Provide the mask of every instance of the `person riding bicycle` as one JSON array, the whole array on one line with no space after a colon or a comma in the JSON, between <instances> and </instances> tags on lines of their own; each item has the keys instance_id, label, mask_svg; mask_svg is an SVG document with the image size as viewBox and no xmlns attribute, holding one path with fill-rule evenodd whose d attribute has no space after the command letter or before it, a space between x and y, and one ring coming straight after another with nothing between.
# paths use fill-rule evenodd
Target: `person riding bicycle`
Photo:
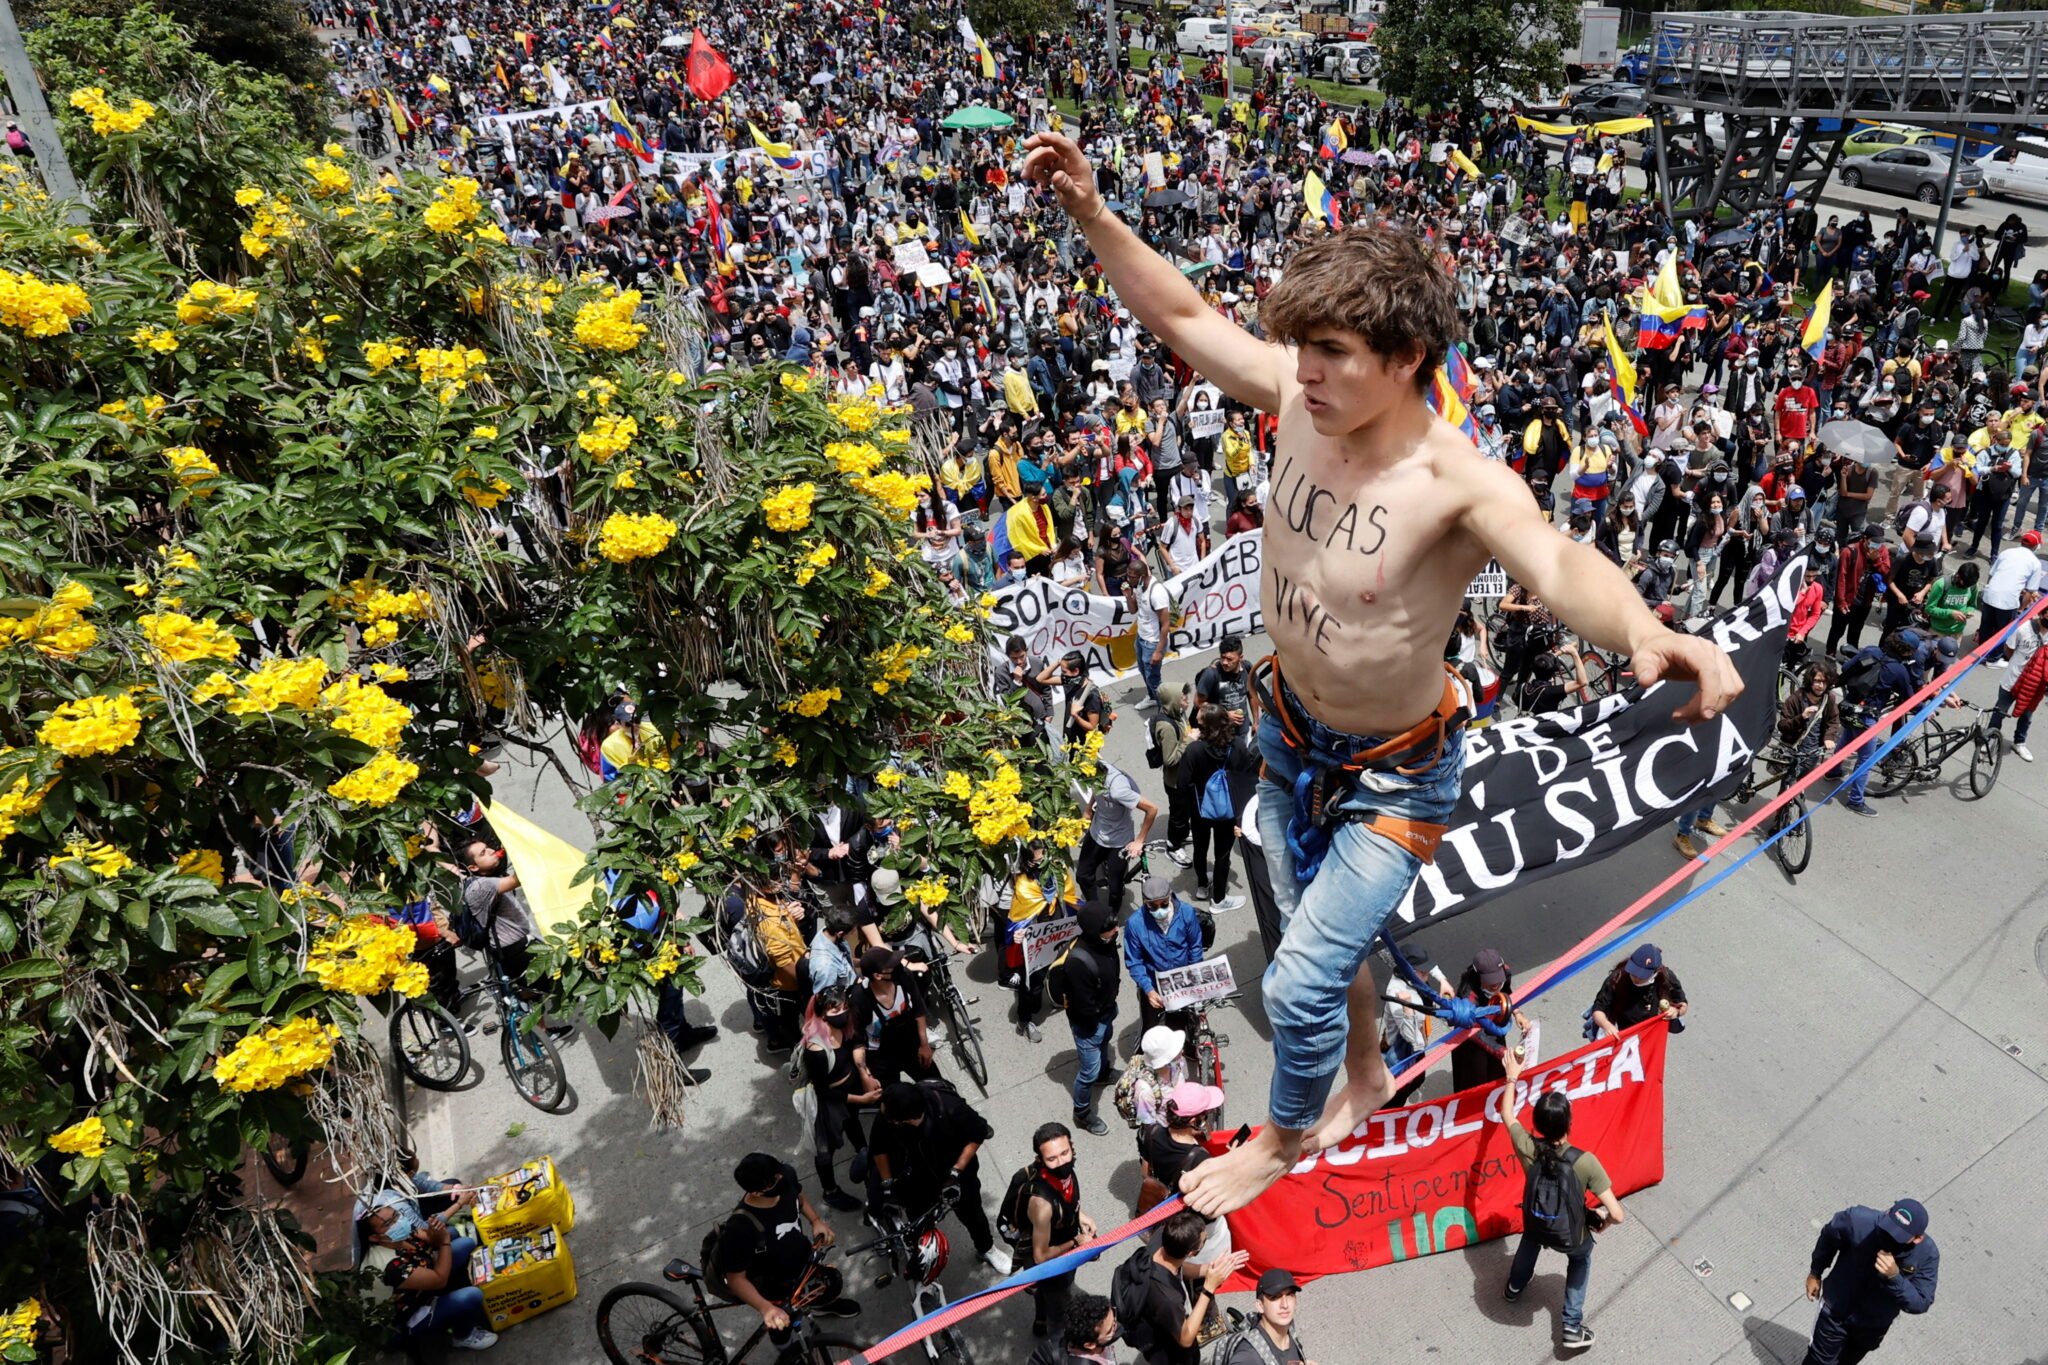
<instances>
[{"instance_id":1,"label":"person riding bicycle","mask_svg":"<svg viewBox=\"0 0 2048 1365\"><path fill-rule=\"evenodd\" d=\"M1123 950L1126 966L1138 994L1141 1026L1146 1029L1169 1019L1175 1027L1185 1029L1190 1026L1186 1011L1175 1011L1170 1017L1156 982L1157 974L1201 962L1206 952L1205 933L1195 908L1175 894L1166 877L1153 874L1142 883L1143 904L1128 916Z\"/></svg>"},{"instance_id":2,"label":"person riding bicycle","mask_svg":"<svg viewBox=\"0 0 2048 1365\"><path fill-rule=\"evenodd\" d=\"M884 1086L870 1154L883 1206L896 1205L910 1218L921 1218L945 1198L972 1239L978 1258L999 1276L1009 1275L1013 1262L1010 1252L998 1246L982 1201L978 1150L994 1133L985 1118L968 1104L949 1083L943 1081L897 1082Z\"/></svg>"},{"instance_id":3,"label":"person riding bicycle","mask_svg":"<svg viewBox=\"0 0 2048 1365\"><path fill-rule=\"evenodd\" d=\"M1880 644L1860 650L1843 670L1844 696L1844 720L1837 747L1848 748L1885 712L1921 687L1920 637L1911 630L1888 631ZM1858 815L1874 817L1878 814L1865 800L1867 774L1858 772L1851 778L1844 793L1844 807Z\"/></svg>"},{"instance_id":4,"label":"person riding bicycle","mask_svg":"<svg viewBox=\"0 0 2048 1365\"><path fill-rule=\"evenodd\" d=\"M1833 752L1839 742L1843 725L1842 707L1830 668L1816 662L1805 666L1798 675L1798 683L1781 702L1777 724L1777 737L1792 754L1788 777L1794 781L1816 766L1825 755Z\"/></svg>"},{"instance_id":5,"label":"person riding bicycle","mask_svg":"<svg viewBox=\"0 0 2048 1365\"><path fill-rule=\"evenodd\" d=\"M733 1173L744 1195L718 1231L711 1270L723 1277L729 1297L756 1310L778 1348L791 1342L790 1300L801 1291L802 1311L814 1316L849 1318L860 1314L860 1303L842 1296L843 1275L819 1257L836 1240L832 1229L803 1193L795 1168L773 1156L756 1151L742 1158Z\"/></svg>"},{"instance_id":6,"label":"person riding bicycle","mask_svg":"<svg viewBox=\"0 0 2048 1365\"><path fill-rule=\"evenodd\" d=\"M464 870L460 891L464 912L483 927L488 939L488 950L514 985L525 982L533 944L539 937L531 911L520 889L520 879L509 863L507 853L479 833L471 832L460 837L455 850ZM548 1034L559 1038L572 1030L569 1023L547 1023Z\"/></svg>"}]
</instances>

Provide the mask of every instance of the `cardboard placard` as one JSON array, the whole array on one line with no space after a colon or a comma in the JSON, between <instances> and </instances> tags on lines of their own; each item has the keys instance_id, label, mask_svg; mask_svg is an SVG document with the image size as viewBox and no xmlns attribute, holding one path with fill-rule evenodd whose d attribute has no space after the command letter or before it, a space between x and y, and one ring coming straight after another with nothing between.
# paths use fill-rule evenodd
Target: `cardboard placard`
<instances>
[{"instance_id":1,"label":"cardboard placard","mask_svg":"<svg viewBox=\"0 0 2048 1365\"><path fill-rule=\"evenodd\" d=\"M1028 923L1018 931L1017 938L1023 957L1024 969L1027 977L1050 965L1057 958L1062 947L1079 936L1081 927L1071 914L1051 919L1041 918Z\"/></svg>"},{"instance_id":2,"label":"cardboard placard","mask_svg":"<svg viewBox=\"0 0 2048 1365\"><path fill-rule=\"evenodd\" d=\"M1497 559L1492 559L1471 581L1466 590L1466 596L1477 598L1500 598L1506 596L1508 589L1508 575Z\"/></svg>"},{"instance_id":3,"label":"cardboard placard","mask_svg":"<svg viewBox=\"0 0 2048 1365\"><path fill-rule=\"evenodd\" d=\"M911 241L898 244L893 250L893 262L900 272L913 273L928 263L930 258L926 249L921 241Z\"/></svg>"},{"instance_id":4,"label":"cardboard placard","mask_svg":"<svg viewBox=\"0 0 2048 1365\"><path fill-rule=\"evenodd\" d=\"M1199 437L1219 436L1225 426L1226 414L1222 409L1212 408L1203 410L1193 410L1188 413L1190 434Z\"/></svg>"},{"instance_id":5,"label":"cardboard placard","mask_svg":"<svg viewBox=\"0 0 2048 1365\"><path fill-rule=\"evenodd\" d=\"M916 270L915 274L919 283L928 287L944 289L952 283L952 277L945 266L937 262L928 261Z\"/></svg>"},{"instance_id":6,"label":"cardboard placard","mask_svg":"<svg viewBox=\"0 0 2048 1365\"><path fill-rule=\"evenodd\" d=\"M1187 966L1155 973L1155 987L1168 1010L1181 1009L1203 1002L1222 998L1235 993L1236 985L1230 962L1226 957L1218 956Z\"/></svg>"}]
</instances>

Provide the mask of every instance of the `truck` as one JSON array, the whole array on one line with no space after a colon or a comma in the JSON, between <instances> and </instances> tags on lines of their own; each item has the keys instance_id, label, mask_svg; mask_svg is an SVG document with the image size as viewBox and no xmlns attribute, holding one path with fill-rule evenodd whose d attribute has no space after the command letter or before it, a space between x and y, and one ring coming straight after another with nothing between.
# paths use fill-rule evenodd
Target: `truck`
<instances>
[{"instance_id":1,"label":"truck","mask_svg":"<svg viewBox=\"0 0 2048 1365\"><path fill-rule=\"evenodd\" d=\"M1621 11L1617 6L1583 5L1578 12L1579 30L1576 37L1568 32L1558 35L1567 80L1575 84L1586 80L1609 76L1613 73L1619 54Z\"/></svg>"}]
</instances>

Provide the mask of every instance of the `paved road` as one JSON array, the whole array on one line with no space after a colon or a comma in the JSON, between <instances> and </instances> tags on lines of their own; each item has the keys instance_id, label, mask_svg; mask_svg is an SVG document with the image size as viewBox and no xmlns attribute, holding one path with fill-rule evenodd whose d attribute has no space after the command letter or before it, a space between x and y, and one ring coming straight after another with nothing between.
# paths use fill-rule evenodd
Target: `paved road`
<instances>
[{"instance_id":1,"label":"paved road","mask_svg":"<svg viewBox=\"0 0 2048 1365\"><path fill-rule=\"evenodd\" d=\"M2038 1159L2048 1140L2048 872L2035 850L2048 804L2048 766L2010 762L1990 799L1970 805L1943 788L1884 801L1877 821L1822 813L1811 870L1794 886L1762 859L1682 914L1656 935L1695 1001L1691 1027L1670 1049L1666 1180L1628 1200L1630 1221L1601 1240L1588 1308L1603 1358L1679 1364L1798 1362L1812 1315L1800 1286L1815 1227L1838 1207L1915 1195L1929 1204L1946 1271L1935 1310L1895 1328L1891 1358L2015 1365L2048 1360L2048 1313L2038 1266L2048 1195ZM567 1049L577 1108L558 1117L527 1110L494 1067L467 1093L414 1097L414 1122L430 1169L480 1176L552 1152L576 1194L579 1301L509 1331L492 1358L515 1365L599 1360L593 1326L598 1299L618 1281L654 1278L668 1255L695 1256L706 1229L737 1197L729 1169L750 1148L793 1154L811 1179L785 1079L746 1032L747 1012L731 975L713 963L704 1000L691 1006L729 1031L700 1057L713 1070L683 1133L654 1134L633 1091L632 1046L587 1031ZM1563 1271L1551 1257L1520 1304L1499 1299L1511 1247L1498 1242L1313 1285L1302 1298L1301 1328L1321 1365L1374 1361L1551 1361ZM1542 883L1427 931L1423 942L1449 968L1490 943L1525 973L1562 950L1674 866L1669 841L1654 836L1597 865ZM973 967L995 1083L983 1107L996 1127L983 1184L999 1190L1038 1121L1067 1117L1074 1051L1056 1022L1034 1046L1008 1024L1008 1000L979 961ZM1138 1180L1130 1138L1118 1125L1107 1138L1079 1138L1085 1202L1105 1224L1127 1210ZM551 772L512 764L498 795L581 843L588 829ZM1271 1070L1262 1014L1248 998L1227 1055L1236 1114L1255 1111ZM1029 1353L1028 1308L1015 1300L977 1317L969 1333L980 1361L1019 1362ZM908 1318L908 1293L851 1275L868 1308L856 1335L875 1341ZM1221 916L1219 938L1245 981L1263 966L1249 909ZM1533 1006L1551 1039L1573 1038L1590 983ZM1140 725L1130 710L1109 744L1112 758L1143 774ZM960 1234L946 1282L956 1293L988 1282ZM1979 676L1965 690L1988 700L1995 680ZM1108 1269L1084 1273L1083 1287L1104 1290ZM1135 1045L1129 1001L1120 1043ZM1194 664L1176 664L1168 680L1191 679Z\"/></svg>"}]
</instances>

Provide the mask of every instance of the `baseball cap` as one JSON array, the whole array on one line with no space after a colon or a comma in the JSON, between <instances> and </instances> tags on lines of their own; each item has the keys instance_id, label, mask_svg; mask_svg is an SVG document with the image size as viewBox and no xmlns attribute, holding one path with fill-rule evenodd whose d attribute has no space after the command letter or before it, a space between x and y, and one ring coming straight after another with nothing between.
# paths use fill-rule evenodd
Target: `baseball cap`
<instances>
[{"instance_id":1,"label":"baseball cap","mask_svg":"<svg viewBox=\"0 0 2048 1365\"><path fill-rule=\"evenodd\" d=\"M1165 1098L1175 1114L1185 1117L1211 1112L1221 1108L1226 1097L1222 1089L1189 1080L1178 1083Z\"/></svg>"},{"instance_id":2,"label":"baseball cap","mask_svg":"<svg viewBox=\"0 0 2048 1365\"><path fill-rule=\"evenodd\" d=\"M1299 1293L1300 1287L1290 1272L1283 1269L1273 1268L1262 1273L1257 1284L1256 1295L1261 1298L1275 1298L1288 1293Z\"/></svg>"},{"instance_id":3,"label":"baseball cap","mask_svg":"<svg viewBox=\"0 0 2048 1365\"><path fill-rule=\"evenodd\" d=\"M2031 549L2036 548L2042 543L2042 536L2039 531L2027 530L2020 538L2022 544Z\"/></svg>"},{"instance_id":4,"label":"baseball cap","mask_svg":"<svg viewBox=\"0 0 2048 1365\"><path fill-rule=\"evenodd\" d=\"M903 898L900 875L896 870L884 867L876 869L871 875L868 888L876 901L883 906L892 906L900 903Z\"/></svg>"},{"instance_id":5,"label":"baseball cap","mask_svg":"<svg viewBox=\"0 0 2048 1365\"><path fill-rule=\"evenodd\" d=\"M1661 967L1661 951L1656 945L1647 943L1640 946L1629 958L1627 966L1630 977L1639 985L1648 983Z\"/></svg>"},{"instance_id":6,"label":"baseball cap","mask_svg":"<svg viewBox=\"0 0 2048 1365\"><path fill-rule=\"evenodd\" d=\"M1906 1197L1895 1202L1887 1212L1883 1220L1885 1232L1898 1244L1905 1245L1924 1233L1928 1225L1929 1217L1924 1205L1919 1201Z\"/></svg>"},{"instance_id":7,"label":"baseball cap","mask_svg":"<svg viewBox=\"0 0 2048 1365\"><path fill-rule=\"evenodd\" d=\"M1507 968L1502 956L1496 949L1484 948L1475 954L1471 964L1472 970L1477 973L1481 985L1489 989L1498 989L1507 978Z\"/></svg>"},{"instance_id":8,"label":"baseball cap","mask_svg":"<svg viewBox=\"0 0 2048 1365\"><path fill-rule=\"evenodd\" d=\"M1165 876L1154 874L1144 878L1141 889L1143 897L1147 902L1170 899L1173 895L1171 882Z\"/></svg>"}]
</instances>

